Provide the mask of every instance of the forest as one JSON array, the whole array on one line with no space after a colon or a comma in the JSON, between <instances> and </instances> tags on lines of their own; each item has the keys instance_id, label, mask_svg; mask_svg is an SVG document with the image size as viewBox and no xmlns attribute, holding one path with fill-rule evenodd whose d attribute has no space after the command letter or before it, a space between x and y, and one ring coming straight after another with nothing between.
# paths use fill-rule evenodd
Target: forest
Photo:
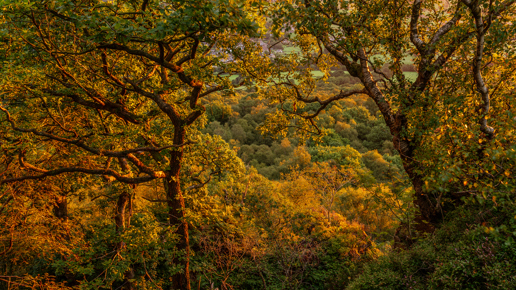
<instances>
[{"instance_id":1,"label":"forest","mask_svg":"<svg viewBox=\"0 0 516 290\"><path fill-rule=\"evenodd\" d=\"M0 261L0 290L40 289L189 290L284 289L516 289L516 0L37 0L0 0Z\"/></svg>"}]
</instances>

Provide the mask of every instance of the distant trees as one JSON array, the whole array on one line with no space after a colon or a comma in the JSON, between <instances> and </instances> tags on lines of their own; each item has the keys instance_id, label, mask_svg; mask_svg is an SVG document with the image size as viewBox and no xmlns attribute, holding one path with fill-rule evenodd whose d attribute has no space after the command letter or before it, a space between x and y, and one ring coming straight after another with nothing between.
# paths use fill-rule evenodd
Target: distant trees
<instances>
[{"instance_id":1,"label":"distant trees","mask_svg":"<svg viewBox=\"0 0 516 290\"><path fill-rule=\"evenodd\" d=\"M249 95L255 94L240 91L229 101L233 104L226 114L227 118L219 119L218 111L207 110L208 119L212 120L202 131L206 133L219 135L238 149L238 153L244 162L258 169L259 173L269 178L280 179L280 175L289 171L292 166L298 165L293 150L298 146L308 145L307 151L315 158L318 153L317 146L337 147L342 146L350 146L362 154L375 149L382 155L393 155L395 150L391 141L391 136L382 119L375 115L378 111L377 105L372 104L371 110L365 107L368 103L364 97L359 96L330 104L328 110L320 114L322 122L318 122L319 127L325 130L325 135L316 143L313 139L304 144L299 139L292 135L282 139L275 140L275 136L263 135L257 127L266 125L268 121L267 114L275 111L276 104L268 104L267 99L252 99ZM396 174L390 172L384 174L392 179ZM322 161L316 158L312 160ZM210 104L216 103L213 100ZM360 130L361 134L356 130Z\"/></svg>"}]
</instances>

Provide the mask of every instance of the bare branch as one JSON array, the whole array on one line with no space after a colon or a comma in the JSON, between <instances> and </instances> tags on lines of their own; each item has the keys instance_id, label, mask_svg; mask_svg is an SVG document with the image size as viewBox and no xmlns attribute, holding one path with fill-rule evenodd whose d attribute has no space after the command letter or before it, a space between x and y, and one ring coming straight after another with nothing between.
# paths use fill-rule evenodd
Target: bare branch
<instances>
[{"instance_id":1,"label":"bare branch","mask_svg":"<svg viewBox=\"0 0 516 290\"><path fill-rule=\"evenodd\" d=\"M351 96L357 94L367 94L367 91L363 89L360 90L356 90L345 92L342 91L338 94L332 97L325 100L321 100L319 97L312 99L300 99L298 96L298 100L299 100L306 103L313 103L317 102L321 105L316 112L312 114L306 115L302 113L293 112L289 112L295 114L305 119L312 119L315 117L331 103L335 101L343 99Z\"/></svg>"},{"instance_id":2,"label":"bare branch","mask_svg":"<svg viewBox=\"0 0 516 290\"><path fill-rule=\"evenodd\" d=\"M203 92L204 93L199 94L199 98L201 98L215 92L220 91L224 88L221 86L217 86L215 87L214 87Z\"/></svg>"},{"instance_id":3,"label":"bare branch","mask_svg":"<svg viewBox=\"0 0 516 290\"><path fill-rule=\"evenodd\" d=\"M145 11L149 2L149 0L143 0L141 7L141 10L144 11Z\"/></svg>"},{"instance_id":4,"label":"bare branch","mask_svg":"<svg viewBox=\"0 0 516 290\"><path fill-rule=\"evenodd\" d=\"M132 85L134 91L154 101L163 112L171 119L174 124L179 124L181 123L181 119L179 113L172 106L165 102L165 100L158 95L144 90L135 82L131 80L127 79L125 79L126 81Z\"/></svg>"},{"instance_id":5,"label":"bare branch","mask_svg":"<svg viewBox=\"0 0 516 290\"><path fill-rule=\"evenodd\" d=\"M181 66L184 63L195 58L199 43L200 43L198 39L197 37L193 38L194 42L191 48L190 49L190 53L185 56L182 58L177 62L176 63L177 66Z\"/></svg>"},{"instance_id":6,"label":"bare branch","mask_svg":"<svg viewBox=\"0 0 516 290\"><path fill-rule=\"evenodd\" d=\"M169 69L174 72L180 74L178 73L183 73L183 68L175 64L162 60L161 59L141 50L133 49L130 48L124 45L118 44L104 44L99 46L96 48L102 49L104 48L124 51L132 55L141 56L146 58Z\"/></svg>"},{"instance_id":7,"label":"bare branch","mask_svg":"<svg viewBox=\"0 0 516 290\"><path fill-rule=\"evenodd\" d=\"M516 0L507 0L502 3L502 4L498 6L498 9L494 9L489 12L488 19L485 24L485 30L487 30L491 25L493 20L500 16L500 15L516 2Z\"/></svg>"},{"instance_id":8,"label":"bare branch","mask_svg":"<svg viewBox=\"0 0 516 290\"><path fill-rule=\"evenodd\" d=\"M185 189L185 191L196 189L198 189L203 187L211 180L211 176L214 174L219 173L221 172L211 172L207 180L204 182L199 181L201 180L195 180L200 183L193 185Z\"/></svg>"},{"instance_id":9,"label":"bare branch","mask_svg":"<svg viewBox=\"0 0 516 290\"><path fill-rule=\"evenodd\" d=\"M205 110L204 106L200 106L199 105L200 109L197 109L192 112L184 119L184 123L187 125L190 125L202 115L205 111Z\"/></svg>"},{"instance_id":10,"label":"bare branch","mask_svg":"<svg viewBox=\"0 0 516 290\"><path fill-rule=\"evenodd\" d=\"M161 202L166 203L170 201L170 200L154 199L149 199L145 197L142 196L142 198L150 202Z\"/></svg>"}]
</instances>

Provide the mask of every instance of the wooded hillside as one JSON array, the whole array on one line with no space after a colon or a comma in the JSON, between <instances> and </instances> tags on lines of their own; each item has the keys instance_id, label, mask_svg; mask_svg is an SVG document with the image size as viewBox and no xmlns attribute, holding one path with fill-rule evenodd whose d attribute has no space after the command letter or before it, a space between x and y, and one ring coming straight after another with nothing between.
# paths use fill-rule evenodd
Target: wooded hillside
<instances>
[{"instance_id":1,"label":"wooded hillside","mask_svg":"<svg viewBox=\"0 0 516 290\"><path fill-rule=\"evenodd\" d=\"M1 0L0 9L0 289L516 289L516 214L514 174L516 163L516 93L515 0L497 1L464 0L447 2L427 0L317 1L107 0Z\"/></svg>"}]
</instances>

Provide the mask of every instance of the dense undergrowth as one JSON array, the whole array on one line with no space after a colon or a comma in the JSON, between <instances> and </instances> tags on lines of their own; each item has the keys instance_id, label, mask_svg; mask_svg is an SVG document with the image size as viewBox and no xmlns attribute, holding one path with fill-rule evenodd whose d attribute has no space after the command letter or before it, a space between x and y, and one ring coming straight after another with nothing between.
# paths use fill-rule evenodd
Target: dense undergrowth
<instances>
[{"instance_id":1,"label":"dense undergrowth","mask_svg":"<svg viewBox=\"0 0 516 290\"><path fill-rule=\"evenodd\" d=\"M516 251L515 247L516 229L516 207L513 201L501 206L491 203L481 206L472 204L461 206L447 215L446 219L433 235L419 239L409 250L396 250L365 266L364 272L349 285L346 289L514 289L516 285Z\"/></svg>"}]
</instances>

